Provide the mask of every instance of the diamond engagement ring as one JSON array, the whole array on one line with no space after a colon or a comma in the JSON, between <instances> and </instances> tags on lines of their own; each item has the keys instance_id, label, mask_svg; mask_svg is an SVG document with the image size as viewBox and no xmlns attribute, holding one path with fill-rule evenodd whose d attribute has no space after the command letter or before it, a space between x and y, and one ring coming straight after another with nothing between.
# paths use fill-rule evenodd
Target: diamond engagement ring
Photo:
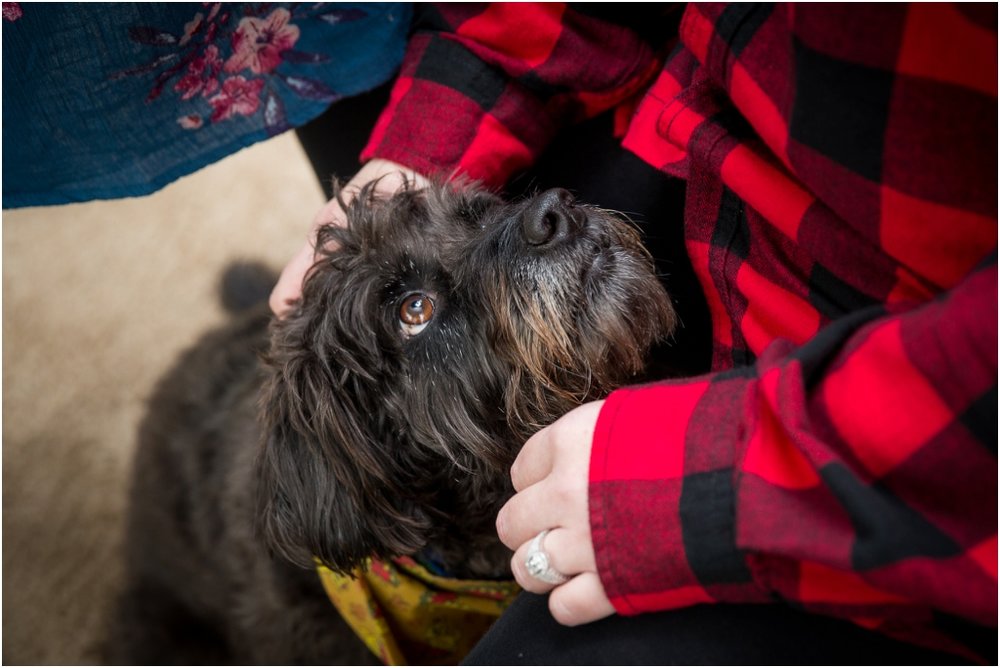
<instances>
[{"instance_id":1,"label":"diamond engagement ring","mask_svg":"<svg viewBox=\"0 0 1000 668\"><path fill-rule=\"evenodd\" d=\"M552 567L548 556L542 546L543 540L550 530L546 529L540 533L531 541L525 561L525 566L529 574L540 581L550 584L558 585L566 582L569 578Z\"/></svg>"}]
</instances>

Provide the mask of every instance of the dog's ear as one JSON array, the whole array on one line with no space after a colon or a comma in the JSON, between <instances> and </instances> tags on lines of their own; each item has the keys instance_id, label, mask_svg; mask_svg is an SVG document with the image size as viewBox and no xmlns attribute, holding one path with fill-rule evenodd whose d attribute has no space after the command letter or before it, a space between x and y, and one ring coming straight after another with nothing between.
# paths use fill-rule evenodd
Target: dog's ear
<instances>
[{"instance_id":1,"label":"dog's ear","mask_svg":"<svg viewBox=\"0 0 1000 668\"><path fill-rule=\"evenodd\" d=\"M393 441L402 437L380 419L386 391L368 369L357 341L352 353L341 342L316 343L329 337L322 308L315 313L300 313L273 324L271 349L265 360L268 371L261 407L264 437L256 464L258 532L273 551L291 561L308 566L317 558L336 571L347 572L370 556L388 557L411 554L423 547L431 523L410 485L399 454L402 445Z\"/></svg>"}]
</instances>

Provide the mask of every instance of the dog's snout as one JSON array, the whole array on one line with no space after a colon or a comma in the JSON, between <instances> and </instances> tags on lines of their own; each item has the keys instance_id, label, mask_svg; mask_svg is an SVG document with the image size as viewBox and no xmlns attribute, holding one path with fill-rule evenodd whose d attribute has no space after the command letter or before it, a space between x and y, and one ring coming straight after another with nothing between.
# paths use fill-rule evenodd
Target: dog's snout
<instances>
[{"instance_id":1,"label":"dog's snout","mask_svg":"<svg viewBox=\"0 0 1000 668\"><path fill-rule=\"evenodd\" d=\"M525 240L534 247L544 247L574 236L582 229L586 219L585 213L575 205L574 197L566 189L556 188L545 191L534 198L523 213L521 223Z\"/></svg>"}]
</instances>

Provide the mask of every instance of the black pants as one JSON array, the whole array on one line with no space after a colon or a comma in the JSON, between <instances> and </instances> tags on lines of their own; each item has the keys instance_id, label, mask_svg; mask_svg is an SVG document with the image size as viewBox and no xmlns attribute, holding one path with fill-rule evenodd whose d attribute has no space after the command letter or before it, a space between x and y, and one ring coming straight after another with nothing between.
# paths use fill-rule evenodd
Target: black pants
<instances>
[{"instance_id":1,"label":"black pants","mask_svg":"<svg viewBox=\"0 0 1000 668\"><path fill-rule=\"evenodd\" d=\"M950 655L930 652L909 644L898 642L843 621L802 613L783 605L704 605L680 610L627 617L614 616L580 627L563 627L548 612L547 597L524 593L518 598L465 660L466 665L838 665L949 665L961 661Z\"/></svg>"},{"instance_id":2,"label":"black pants","mask_svg":"<svg viewBox=\"0 0 1000 668\"><path fill-rule=\"evenodd\" d=\"M581 627L570 628L559 625L548 612L546 597L523 593L467 658L467 665L568 664L614 665L673 664L953 664L960 661L951 655L929 652L839 620L801 613L783 605L714 605L626 618L615 616ZM684 182L667 177L622 149L612 137L610 117L601 117L570 130L557 139L531 171L512 179L506 194L516 196L557 186L569 189L581 201L624 212L641 227L683 324L670 345L656 352L658 365L677 375L692 375L707 371L710 360L711 334L708 311L685 252L683 237ZM357 159L388 96L388 85L367 94L338 102L323 116L297 131L301 141L328 195L332 176L347 180L361 167ZM985 643L996 657L996 631Z\"/></svg>"}]
</instances>

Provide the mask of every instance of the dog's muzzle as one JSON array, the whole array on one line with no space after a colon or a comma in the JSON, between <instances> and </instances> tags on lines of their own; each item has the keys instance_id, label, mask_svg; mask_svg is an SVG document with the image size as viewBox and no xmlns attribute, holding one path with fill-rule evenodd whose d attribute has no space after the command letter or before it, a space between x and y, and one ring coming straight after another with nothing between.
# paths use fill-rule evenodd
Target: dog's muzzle
<instances>
[{"instance_id":1,"label":"dog's muzzle","mask_svg":"<svg viewBox=\"0 0 1000 668\"><path fill-rule=\"evenodd\" d=\"M573 196L566 189L556 188L545 191L532 200L521 216L521 225L524 238L532 246L540 250L557 245L566 240L576 237L586 225L587 215L582 209L576 206Z\"/></svg>"}]
</instances>

